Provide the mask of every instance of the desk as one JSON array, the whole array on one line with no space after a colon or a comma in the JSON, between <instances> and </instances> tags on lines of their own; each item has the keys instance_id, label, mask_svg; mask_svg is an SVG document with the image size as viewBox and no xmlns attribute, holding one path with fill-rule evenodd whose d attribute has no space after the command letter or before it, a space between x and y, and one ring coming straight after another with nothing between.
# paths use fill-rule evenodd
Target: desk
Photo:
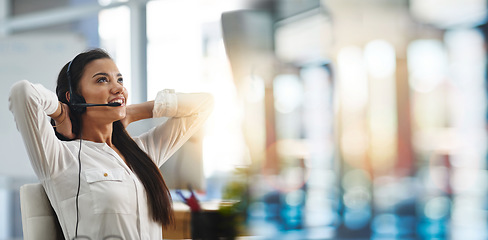
<instances>
[{"instance_id":1,"label":"desk","mask_svg":"<svg viewBox=\"0 0 488 240\"><path fill-rule=\"evenodd\" d=\"M181 202L173 202L174 215L175 219L175 227L170 227L167 229L163 229L163 239L191 239L191 213L189 207L185 204ZM215 212L219 210L219 206L223 203L220 201L212 201L208 202L204 202L200 203L203 213L207 212Z\"/></svg>"}]
</instances>

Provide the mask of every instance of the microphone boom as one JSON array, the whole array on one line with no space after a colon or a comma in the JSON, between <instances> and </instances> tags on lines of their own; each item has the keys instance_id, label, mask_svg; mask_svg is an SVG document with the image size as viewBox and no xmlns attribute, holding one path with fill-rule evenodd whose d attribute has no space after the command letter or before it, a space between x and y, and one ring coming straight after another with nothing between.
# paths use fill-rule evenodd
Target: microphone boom
<instances>
[{"instance_id":1,"label":"microphone boom","mask_svg":"<svg viewBox=\"0 0 488 240\"><path fill-rule=\"evenodd\" d=\"M114 103L102 104L98 104L84 103L80 103L72 104L76 106L86 107L103 106L117 107L122 105L121 104L117 102L112 102Z\"/></svg>"}]
</instances>

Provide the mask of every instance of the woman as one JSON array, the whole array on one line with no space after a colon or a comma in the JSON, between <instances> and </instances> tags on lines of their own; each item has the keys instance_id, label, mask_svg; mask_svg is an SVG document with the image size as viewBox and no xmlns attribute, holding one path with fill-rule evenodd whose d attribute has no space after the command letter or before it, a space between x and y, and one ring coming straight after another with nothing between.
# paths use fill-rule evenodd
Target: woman
<instances>
[{"instance_id":1,"label":"woman","mask_svg":"<svg viewBox=\"0 0 488 240\"><path fill-rule=\"evenodd\" d=\"M56 213L66 239L85 236L94 240L114 236L129 240L138 239L162 239L162 228L171 225L173 218L170 194L158 169L204 122L209 115L213 104L213 98L207 93L181 94L166 90L159 92L155 100L139 104L126 105L128 94L123 85L123 78L117 67L109 55L102 50L96 49L79 54L60 71L57 82L56 94L39 85L24 81L16 83L10 91L9 105L27 149L33 168L44 188ZM152 117L169 117L166 122L135 138L131 138L124 129L131 122ZM105 106L81 107L69 100L83 101L87 103L101 104ZM55 132L46 115L54 121Z\"/></svg>"}]
</instances>

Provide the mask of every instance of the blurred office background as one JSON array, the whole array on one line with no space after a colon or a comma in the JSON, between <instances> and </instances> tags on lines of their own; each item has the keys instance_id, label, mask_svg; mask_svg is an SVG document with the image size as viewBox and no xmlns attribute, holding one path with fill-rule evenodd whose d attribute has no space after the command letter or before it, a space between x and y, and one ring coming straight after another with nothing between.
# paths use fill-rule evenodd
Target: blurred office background
<instances>
[{"instance_id":1,"label":"blurred office background","mask_svg":"<svg viewBox=\"0 0 488 240\"><path fill-rule=\"evenodd\" d=\"M161 170L172 189L185 188L188 183L193 185L202 201L221 200L238 200L241 233L265 239L488 239L487 102L486 70L487 2L482 0L152 0L0 0L0 147L0 239L22 239L19 197L19 186L37 181L8 107L8 91L14 82L23 79L42 84L54 91L57 72L79 52L92 47L102 47L112 55L124 76L132 104L153 99L158 90L169 88L182 92L210 91L215 97L215 109L204 129L195 135ZM129 129L134 135L154 125L154 121L145 121Z\"/></svg>"}]
</instances>

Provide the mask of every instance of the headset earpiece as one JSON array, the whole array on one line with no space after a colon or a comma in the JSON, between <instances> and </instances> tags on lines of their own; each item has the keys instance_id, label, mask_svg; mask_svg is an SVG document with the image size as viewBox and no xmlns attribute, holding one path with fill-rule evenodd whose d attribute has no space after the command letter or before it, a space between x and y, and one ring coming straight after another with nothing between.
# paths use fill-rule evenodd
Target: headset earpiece
<instances>
[{"instance_id":1,"label":"headset earpiece","mask_svg":"<svg viewBox=\"0 0 488 240\"><path fill-rule=\"evenodd\" d=\"M71 65L76 58L76 57L71 61L70 61L67 68L67 73L66 71L68 82L69 88L70 100L68 101L70 109L70 110L80 114L84 113L86 110L86 106L82 105L86 103L85 98L80 95L74 93L72 86L72 81L70 73Z\"/></svg>"},{"instance_id":2,"label":"headset earpiece","mask_svg":"<svg viewBox=\"0 0 488 240\"><path fill-rule=\"evenodd\" d=\"M71 97L70 98L69 105L72 111L73 111L80 114L84 113L86 110L86 106L83 105L86 104L86 103L85 99L81 96L77 94L70 94Z\"/></svg>"}]
</instances>

